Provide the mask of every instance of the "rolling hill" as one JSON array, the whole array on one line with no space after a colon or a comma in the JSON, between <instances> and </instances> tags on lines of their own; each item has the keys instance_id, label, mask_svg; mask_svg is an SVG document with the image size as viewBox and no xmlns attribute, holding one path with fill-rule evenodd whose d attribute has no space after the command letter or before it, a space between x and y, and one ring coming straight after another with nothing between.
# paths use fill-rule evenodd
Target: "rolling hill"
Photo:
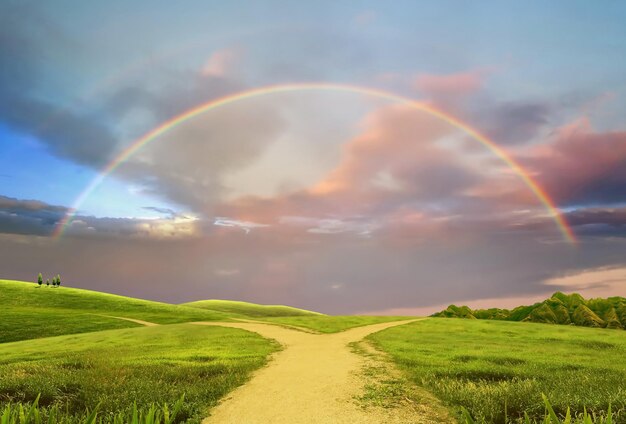
<instances>
[{"instance_id":1,"label":"rolling hill","mask_svg":"<svg viewBox=\"0 0 626 424\"><path fill-rule=\"evenodd\" d=\"M597 298L585 300L582 296L576 293L568 295L561 292L555 292L550 298L529 306L520 306L511 310L495 308L473 310L466 306L449 305L445 310L431 315L436 317L516 321L570 325L600 328L626 329L626 297L610 297L606 299Z\"/></svg>"},{"instance_id":2,"label":"rolling hill","mask_svg":"<svg viewBox=\"0 0 626 424\"><path fill-rule=\"evenodd\" d=\"M0 280L0 306L2 304L0 324L0 343L6 342L76 333L135 327L141 324L115 318L116 316L141 320L163 324L196 321L229 320L225 313L132 298L87 290L64 287L54 288L18 281Z\"/></svg>"},{"instance_id":3,"label":"rolling hill","mask_svg":"<svg viewBox=\"0 0 626 424\"><path fill-rule=\"evenodd\" d=\"M281 305L263 305L240 301L224 300L201 300L182 304L182 306L195 308L222 313L239 315L251 318L283 317L302 316L324 316L320 313Z\"/></svg>"}]
</instances>

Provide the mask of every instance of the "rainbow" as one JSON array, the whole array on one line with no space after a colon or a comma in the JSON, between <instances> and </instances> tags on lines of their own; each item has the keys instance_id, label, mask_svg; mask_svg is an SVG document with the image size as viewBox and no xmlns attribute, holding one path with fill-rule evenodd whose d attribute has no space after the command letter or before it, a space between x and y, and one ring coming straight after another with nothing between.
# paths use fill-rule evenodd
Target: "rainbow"
<instances>
[{"instance_id":1,"label":"rainbow","mask_svg":"<svg viewBox=\"0 0 626 424\"><path fill-rule=\"evenodd\" d=\"M190 109L162 123L133 142L107 165L102 170L79 196L63 218L57 225L53 233L54 238L61 237L72 221L78 209L89 195L117 168L139 150L173 128L199 115L236 102L252 98L282 93L309 91L329 91L353 93L383 99L402 104L427 113L463 131L474 139L482 144L509 166L521 179L546 209L565 239L572 244L576 244L576 236L555 204L548 194L516 160L494 142L467 124L433 106L416 100L379 89L345 84L329 83L296 83L265 86L237 93L214 99Z\"/></svg>"}]
</instances>

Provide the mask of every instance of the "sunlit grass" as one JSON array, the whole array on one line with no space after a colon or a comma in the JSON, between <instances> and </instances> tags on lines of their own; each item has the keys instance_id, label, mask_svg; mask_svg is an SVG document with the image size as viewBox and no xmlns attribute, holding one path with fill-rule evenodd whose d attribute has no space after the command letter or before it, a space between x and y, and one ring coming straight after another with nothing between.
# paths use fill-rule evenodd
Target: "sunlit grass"
<instances>
[{"instance_id":1,"label":"sunlit grass","mask_svg":"<svg viewBox=\"0 0 626 424\"><path fill-rule=\"evenodd\" d=\"M306 316L284 317L277 317L265 318L262 320L274 323L295 326L317 331L323 333L333 333L356 327L385 322L395 321L413 318L414 317L382 316L325 316Z\"/></svg>"},{"instance_id":2,"label":"sunlit grass","mask_svg":"<svg viewBox=\"0 0 626 424\"><path fill-rule=\"evenodd\" d=\"M200 301L191 302L181 305L191 307L220 312L232 315L238 315L251 318L275 317L298 316L316 316L323 315L316 312L301 309L288 306L278 305L263 305L246 302L227 300L202 300Z\"/></svg>"},{"instance_id":3,"label":"sunlit grass","mask_svg":"<svg viewBox=\"0 0 626 424\"><path fill-rule=\"evenodd\" d=\"M173 424L179 422L179 413L184 403L184 395L171 407L167 404L160 405L153 404L145 408L139 408L136 404L126 413L120 412L116 414L103 415L99 414L99 405L92 409L86 409L82 414L68 415L57 405L42 408L39 404L39 396L31 403L7 403L0 412L0 424Z\"/></svg>"},{"instance_id":4,"label":"sunlit grass","mask_svg":"<svg viewBox=\"0 0 626 424\"><path fill-rule=\"evenodd\" d=\"M39 287L35 284L14 281L0 280L0 303L2 310L0 322L0 343L14 341L111 329L137 327L138 324L101 315L128 317L158 323L175 323L189 321L214 320L228 320L228 315L218 312L148 301L86 290L75 289L62 286L58 288L46 287Z\"/></svg>"},{"instance_id":5,"label":"sunlit grass","mask_svg":"<svg viewBox=\"0 0 626 424\"><path fill-rule=\"evenodd\" d=\"M580 416L585 410L597 416L605 415L611 404L617 422L626 423L626 333L609 330L510 322L467 320L435 318L390 329L368 336L377 346L388 353L413 382L425 387L459 412L463 406L477 422L498 423L523 419L526 413L531 420L545 420L545 404L540 394L545 393L558 415L564 417L569 407L573 416Z\"/></svg>"},{"instance_id":6,"label":"sunlit grass","mask_svg":"<svg viewBox=\"0 0 626 424\"><path fill-rule=\"evenodd\" d=\"M92 409L99 405L99 417L126 416L132 412L134 401L141 410L153 404L173 404L185 393L185 401L177 418L192 423L197 423L208 414L208 409L229 391L246 381L251 371L263 365L268 355L277 349L277 344L250 332L228 328L177 324L164 326L105 331L0 344L0 404L20 402L32 402L39 396L39 405L45 408L57 406L64 417L83 416L87 408Z\"/></svg>"}]
</instances>

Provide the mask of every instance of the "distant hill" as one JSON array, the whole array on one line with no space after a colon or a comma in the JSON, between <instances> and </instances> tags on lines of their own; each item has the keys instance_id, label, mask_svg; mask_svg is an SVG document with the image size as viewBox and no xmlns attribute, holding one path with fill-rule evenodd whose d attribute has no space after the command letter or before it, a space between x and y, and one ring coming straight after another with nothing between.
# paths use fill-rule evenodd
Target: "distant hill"
<instances>
[{"instance_id":1,"label":"distant hill","mask_svg":"<svg viewBox=\"0 0 626 424\"><path fill-rule=\"evenodd\" d=\"M451 305L443 311L433 314L434 317L451 317L458 318L532 322L541 323L562 324L601 328L626 329L626 298L622 297L597 298L585 300L582 296L576 293L568 295L561 292L556 292L550 298L543 301L529 306L520 306L511 310L495 308L473 310L466 306Z\"/></svg>"},{"instance_id":2,"label":"distant hill","mask_svg":"<svg viewBox=\"0 0 626 424\"><path fill-rule=\"evenodd\" d=\"M94 291L71 288L64 286L57 288L45 286L39 287L34 283L6 280L0 280L0 343L13 341L78 333L133 327L140 324L114 318L114 316L138 319L163 324L195 321L228 320L229 315L224 313L126 297Z\"/></svg>"},{"instance_id":3,"label":"distant hill","mask_svg":"<svg viewBox=\"0 0 626 424\"><path fill-rule=\"evenodd\" d=\"M183 304L182 306L197 308L212 311L230 314L235 314L247 317L254 318L281 317L304 316L315 316L324 315L317 312L310 311L282 305L262 305L240 301L224 300L204 300L200 301L196 301Z\"/></svg>"}]
</instances>

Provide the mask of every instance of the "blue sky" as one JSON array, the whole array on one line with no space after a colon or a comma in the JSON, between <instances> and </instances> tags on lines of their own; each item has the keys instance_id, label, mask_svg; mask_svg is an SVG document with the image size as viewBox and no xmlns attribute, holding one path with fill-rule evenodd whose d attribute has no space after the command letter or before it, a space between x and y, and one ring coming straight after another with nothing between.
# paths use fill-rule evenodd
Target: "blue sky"
<instances>
[{"instance_id":1,"label":"blue sky","mask_svg":"<svg viewBox=\"0 0 626 424\"><path fill-rule=\"evenodd\" d=\"M32 245L33 267L59 267L78 283L94 273L99 276L87 284L95 289L114 279L113 291L144 296L145 281L135 281L137 270L115 265L129 258L115 255L125 247L137 245L137 269L151 269L151 260L172 251L189 259L163 260L162 276L145 271L145 278L159 286L151 295L164 300L223 296L263 300L269 283L281 302L334 311L359 311L427 307L448 301L541 296L554 287L549 281L584 272L621 269L626 217L626 140L623 118L626 108L626 6L620 2L511 2L411 1L390 3L265 1L247 2L8 2L0 6L0 50L5 61L0 77L0 247L16 253L15 244ZM102 169L137 138L165 121L203 102L265 85L313 81L356 85L379 89L419 100L463 121L505 149L552 198L579 238L575 265L549 214L511 170L460 130L396 104L345 93L294 93L237 102L179 125L133 155L84 201L61 243L64 249L43 247L66 212ZM484 266L485 281L470 279L448 288L428 289L452 275L443 269L415 260L416 255L432 258L431 264L462 263L473 269L493 254L494 239L506 247L504 256L527 258L509 276L501 265ZM112 261L109 267L90 269L70 265L79 252L97 252ZM387 270L395 295L382 301L374 265ZM2 265L15 277L26 278L30 270L7 257ZM181 274L190 294L170 291L165 281ZM348 258L342 266L326 256L331 250ZM394 268L393 252L407 261ZM233 226L213 225L225 217ZM355 267L370 263L363 273Z\"/></svg>"}]
</instances>

